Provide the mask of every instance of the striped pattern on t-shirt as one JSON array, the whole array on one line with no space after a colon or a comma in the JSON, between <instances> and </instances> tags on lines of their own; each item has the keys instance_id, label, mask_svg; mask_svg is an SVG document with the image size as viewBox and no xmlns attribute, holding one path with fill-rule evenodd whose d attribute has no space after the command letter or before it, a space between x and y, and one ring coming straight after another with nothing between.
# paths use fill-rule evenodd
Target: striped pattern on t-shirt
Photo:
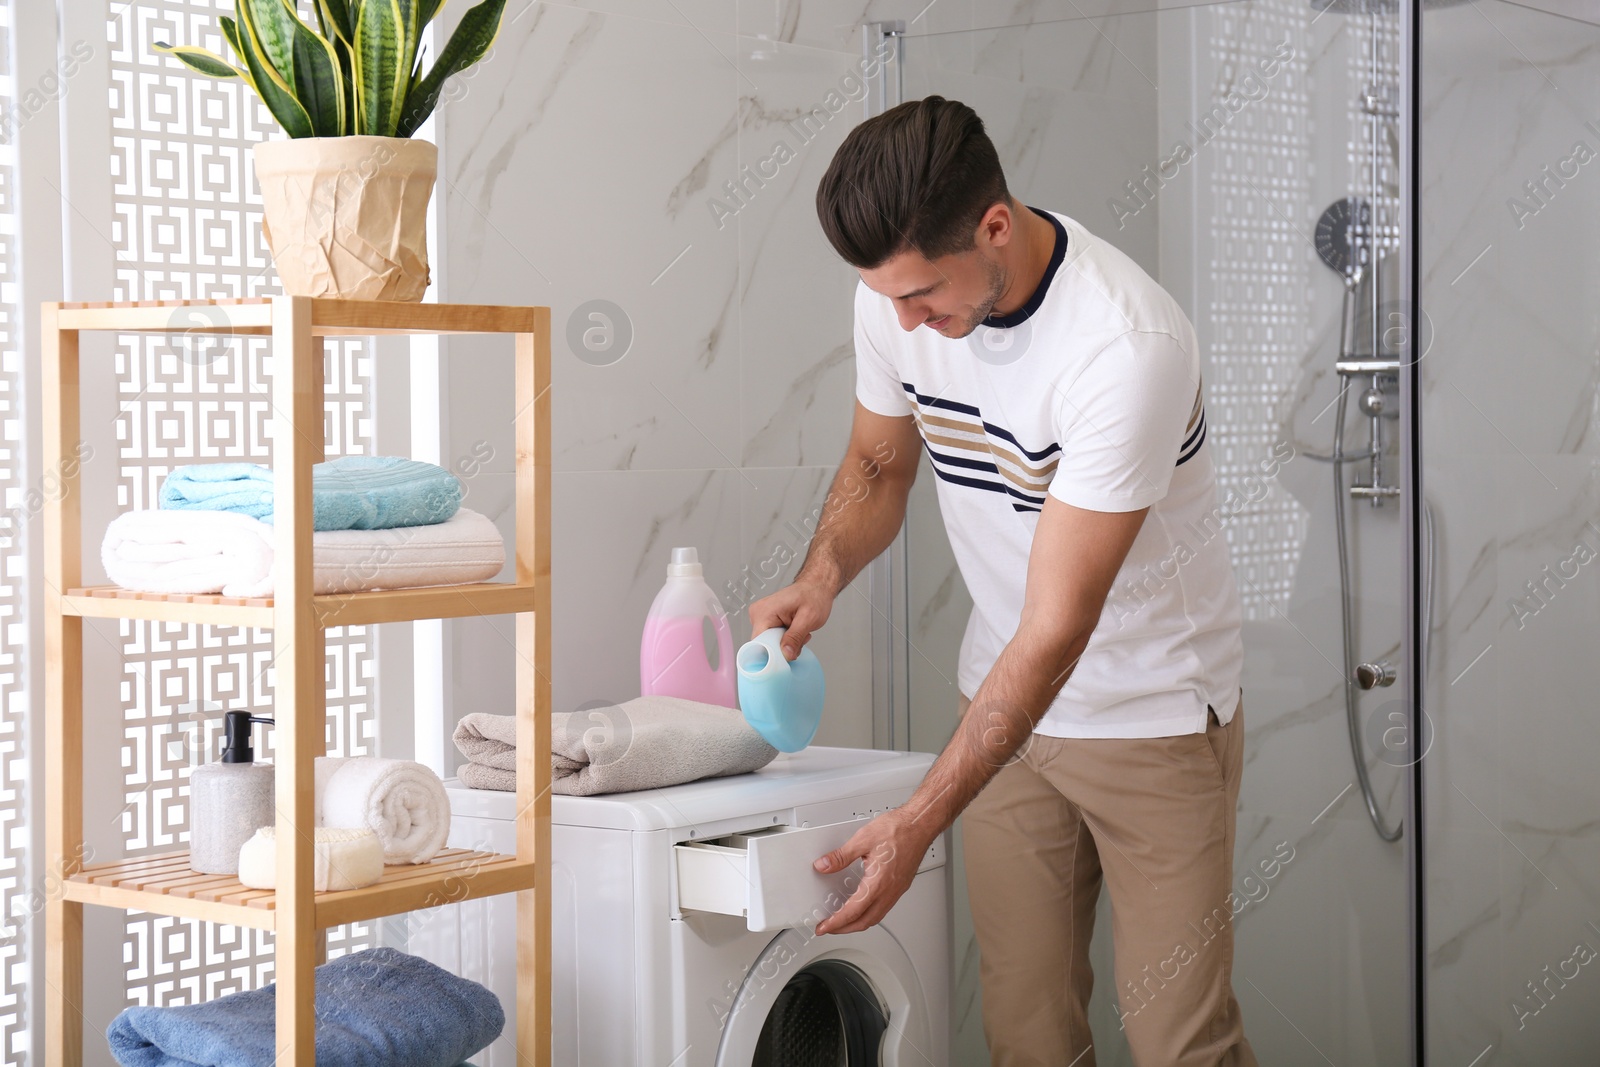
<instances>
[{"instance_id":1,"label":"striped pattern on t-shirt","mask_svg":"<svg viewBox=\"0 0 1600 1067\"><path fill-rule=\"evenodd\" d=\"M1060 459L1061 447L1055 442L1040 450L1027 450L1007 428L984 419L978 406L920 393L913 384L901 381L936 475L949 483L1007 495L1013 508L1020 512L1040 512L1052 477ZM1202 387L1198 387L1176 463L1179 467L1197 454L1206 437L1206 423Z\"/></svg>"}]
</instances>

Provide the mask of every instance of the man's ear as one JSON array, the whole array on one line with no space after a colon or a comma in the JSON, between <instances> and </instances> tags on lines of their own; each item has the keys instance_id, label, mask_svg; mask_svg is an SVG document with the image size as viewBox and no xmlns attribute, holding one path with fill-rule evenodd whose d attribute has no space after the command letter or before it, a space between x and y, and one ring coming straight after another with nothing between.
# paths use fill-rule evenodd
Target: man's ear
<instances>
[{"instance_id":1,"label":"man's ear","mask_svg":"<svg viewBox=\"0 0 1600 1067\"><path fill-rule=\"evenodd\" d=\"M1015 231L1015 214L1008 201L998 201L986 211L979 224L976 236L980 241L985 240L992 246L998 248L1008 243Z\"/></svg>"}]
</instances>

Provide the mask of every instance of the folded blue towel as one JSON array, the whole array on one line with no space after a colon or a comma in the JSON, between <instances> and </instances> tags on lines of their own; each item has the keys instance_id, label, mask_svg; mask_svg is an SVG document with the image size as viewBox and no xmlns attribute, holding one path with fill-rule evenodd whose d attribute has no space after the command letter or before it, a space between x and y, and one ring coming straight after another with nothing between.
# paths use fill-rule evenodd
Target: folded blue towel
<instances>
[{"instance_id":1,"label":"folded blue towel","mask_svg":"<svg viewBox=\"0 0 1600 1067\"><path fill-rule=\"evenodd\" d=\"M388 948L375 948L343 956L316 969L315 1011L317 1016L315 1057L318 1067L454 1067L498 1038L505 1024L504 1011L497 997L482 985L454 975L425 960ZM135 1007L121 1011L106 1031L111 1053L122 1067L271 1067L275 1061L275 983L258 990L232 994L201 1004L169 1008Z\"/></svg>"},{"instance_id":2,"label":"folded blue towel","mask_svg":"<svg viewBox=\"0 0 1600 1067\"><path fill-rule=\"evenodd\" d=\"M400 456L343 456L312 466L313 526L314 531L357 529L369 530L441 523L454 516L464 495L460 481L445 468ZM159 499L160 508L237 512L272 523L274 519L274 476L271 467L251 462L196 463L174 469L163 482Z\"/></svg>"}]
</instances>

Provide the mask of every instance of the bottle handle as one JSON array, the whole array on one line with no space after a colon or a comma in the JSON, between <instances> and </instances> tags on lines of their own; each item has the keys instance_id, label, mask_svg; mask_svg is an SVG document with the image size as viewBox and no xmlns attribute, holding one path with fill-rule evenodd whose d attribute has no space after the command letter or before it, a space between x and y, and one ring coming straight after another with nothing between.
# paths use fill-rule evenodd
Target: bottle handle
<instances>
[{"instance_id":1,"label":"bottle handle","mask_svg":"<svg viewBox=\"0 0 1600 1067\"><path fill-rule=\"evenodd\" d=\"M717 677L732 680L735 675L734 651L732 641L731 628L725 615L720 617L711 613L707 613L712 621L712 627L717 635L718 665L715 673Z\"/></svg>"}]
</instances>

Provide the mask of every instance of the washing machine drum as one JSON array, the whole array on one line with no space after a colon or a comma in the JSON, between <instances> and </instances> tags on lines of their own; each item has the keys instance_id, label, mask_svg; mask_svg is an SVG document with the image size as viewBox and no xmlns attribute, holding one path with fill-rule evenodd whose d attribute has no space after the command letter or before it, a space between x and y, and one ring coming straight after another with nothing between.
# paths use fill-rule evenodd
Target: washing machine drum
<instances>
[{"instance_id":1,"label":"washing machine drum","mask_svg":"<svg viewBox=\"0 0 1600 1067\"><path fill-rule=\"evenodd\" d=\"M844 960L822 959L803 968L785 983L767 1016L757 1042L751 1067L852 1067L877 1064L887 1023L887 1010L861 970Z\"/></svg>"},{"instance_id":2,"label":"washing machine drum","mask_svg":"<svg viewBox=\"0 0 1600 1067\"><path fill-rule=\"evenodd\" d=\"M897 941L880 926L851 935L821 935L795 930L784 931L770 942L748 971L726 1020L716 1062L719 1067L892 1067L924 1063L930 1025L921 986L910 959Z\"/></svg>"}]
</instances>

